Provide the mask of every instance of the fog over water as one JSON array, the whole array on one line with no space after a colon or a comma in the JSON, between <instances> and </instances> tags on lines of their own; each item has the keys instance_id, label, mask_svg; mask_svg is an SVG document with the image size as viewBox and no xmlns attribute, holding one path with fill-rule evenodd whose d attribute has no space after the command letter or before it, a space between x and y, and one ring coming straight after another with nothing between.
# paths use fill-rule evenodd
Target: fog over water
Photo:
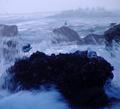
<instances>
[{"instance_id":1,"label":"fog over water","mask_svg":"<svg viewBox=\"0 0 120 109\"><path fill-rule=\"evenodd\" d=\"M0 0L0 13L25 13L38 12L42 12L57 11L73 9L80 8L87 8L98 7L102 7L108 9L113 9L117 10L115 9L120 9L119 4L120 6L120 0Z\"/></svg>"}]
</instances>

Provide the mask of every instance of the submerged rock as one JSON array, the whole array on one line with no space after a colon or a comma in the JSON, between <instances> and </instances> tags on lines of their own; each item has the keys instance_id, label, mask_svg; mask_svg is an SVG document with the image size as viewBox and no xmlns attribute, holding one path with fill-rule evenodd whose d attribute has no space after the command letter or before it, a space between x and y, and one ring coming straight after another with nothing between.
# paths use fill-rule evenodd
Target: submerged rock
<instances>
[{"instance_id":1,"label":"submerged rock","mask_svg":"<svg viewBox=\"0 0 120 109\"><path fill-rule=\"evenodd\" d=\"M18 27L15 25L5 25L1 24L0 27L0 36L16 36L18 33Z\"/></svg>"},{"instance_id":2,"label":"submerged rock","mask_svg":"<svg viewBox=\"0 0 120 109\"><path fill-rule=\"evenodd\" d=\"M79 34L74 30L66 26L63 26L59 28L53 30L53 33L57 35L55 38L57 42L63 41L67 41L71 42L76 41L77 42L81 42L81 40Z\"/></svg>"},{"instance_id":3,"label":"submerged rock","mask_svg":"<svg viewBox=\"0 0 120 109\"><path fill-rule=\"evenodd\" d=\"M24 46L23 45L22 50L24 52L29 52L32 48L30 44L28 44Z\"/></svg>"},{"instance_id":4,"label":"submerged rock","mask_svg":"<svg viewBox=\"0 0 120 109\"><path fill-rule=\"evenodd\" d=\"M40 86L48 84L55 85L59 92L61 92L65 99L69 102L71 106L82 107L87 106L96 107L103 106L109 103L109 99L104 90L104 86L107 80L111 79L113 78L113 74L112 72L113 68L110 63L109 63L104 59L103 58L98 56L95 52L91 51L76 51L75 53L63 54L59 54L57 55L53 54L49 56L41 52L37 52L32 54L29 58L22 59L15 62L15 63L12 67L8 69L8 73L10 77L11 74L11 79L9 80L7 85L8 85L9 90L13 91L18 90L23 90L38 89L41 87Z\"/></svg>"},{"instance_id":5,"label":"submerged rock","mask_svg":"<svg viewBox=\"0 0 120 109\"><path fill-rule=\"evenodd\" d=\"M106 47L112 48L113 46L113 41L114 41L119 44L120 40L120 24L119 24L117 25L116 25L112 27L106 31L105 31L104 35L105 37Z\"/></svg>"}]
</instances>

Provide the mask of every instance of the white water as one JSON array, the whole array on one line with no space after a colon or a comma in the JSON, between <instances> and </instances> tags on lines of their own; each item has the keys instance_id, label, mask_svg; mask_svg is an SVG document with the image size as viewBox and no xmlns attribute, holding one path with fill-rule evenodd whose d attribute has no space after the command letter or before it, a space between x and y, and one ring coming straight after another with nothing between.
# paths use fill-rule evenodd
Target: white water
<instances>
[{"instance_id":1,"label":"white water","mask_svg":"<svg viewBox=\"0 0 120 109\"><path fill-rule=\"evenodd\" d=\"M101 46L97 45L87 45L81 46L83 45L77 45L73 43L66 43L66 42L59 44L53 44L52 41L54 38L52 33L52 29L58 27L62 25L66 19L45 19L36 17L28 19L28 21L26 17L22 18L21 16L14 16L11 21L8 16L6 19L4 19L0 18L0 23L4 22L8 24L14 24L18 25L19 29L19 36L13 39L3 38L1 39L0 44L0 75L5 75L5 73L6 69L14 63L14 61L15 57L19 57L28 56L34 52L38 50L44 52L48 54L54 53L57 54L61 52L64 53L69 52L73 52L77 50L87 50L88 48L96 51L98 55L103 57L113 65L115 70L114 71L114 78L112 82L112 88L107 91L110 97L111 96L115 97L120 98L120 83L119 85L120 79L120 68L119 70L120 62L120 48L116 51L114 51L115 55L115 57L111 57L111 55L104 49L104 45ZM55 89L50 91L39 91L41 92L23 91L18 93L12 94L7 91L8 90L2 90L1 88L0 93L0 109L68 109L68 104L63 101L62 97ZM96 29L96 33L101 33L106 29L109 24L110 23L115 21L115 22L119 21L118 19L114 19L110 18L111 19L103 20L100 22L96 19L92 21L88 19L82 20L84 19L68 19L69 22L71 27L78 31L82 38L83 37L90 31L88 31L92 26L92 28L97 27L102 27L102 29ZM15 40L17 43L17 49L19 51L15 54L13 54L12 48L9 52L8 56L12 57L12 61L9 61L9 60L5 58L5 54L3 52L3 48L6 48L6 44L2 43L8 40ZM28 53L23 53L20 47L27 43L30 43L32 46L32 50ZM109 107L104 108L106 109L119 109L120 107L120 103L116 103ZM4 80L3 76L1 76L0 84L1 83L2 84Z\"/></svg>"},{"instance_id":2,"label":"white water","mask_svg":"<svg viewBox=\"0 0 120 109\"><path fill-rule=\"evenodd\" d=\"M0 109L68 109L68 108L67 104L61 101L60 98L61 98L60 94L56 91L52 91L48 92L45 91L37 92L38 93L34 92L22 91L24 92L19 92L8 97L3 98L0 102Z\"/></svg>"}]
</instances>

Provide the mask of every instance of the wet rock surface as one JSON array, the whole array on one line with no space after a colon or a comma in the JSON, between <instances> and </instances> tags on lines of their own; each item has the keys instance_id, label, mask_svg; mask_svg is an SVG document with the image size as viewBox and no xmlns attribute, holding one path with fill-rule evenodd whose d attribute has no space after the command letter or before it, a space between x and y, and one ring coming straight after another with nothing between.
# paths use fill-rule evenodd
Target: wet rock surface
<instances>
[{"instance_id":1,"label":"wet rock surface","mask_svg":"<svg viewBox=\"0 0 120 109\"><path fill-rule=\"evenodd\" d=\"M83 39L84 44L104 44L105 41L103 40L105 40L104 35L90 34L89 34L84 38Z\"/></svg>"},{"instance_id":2,"label":"wet rock surface","mask_svg":"<svg viewBox=\"0 0 120 109\"><path fill-rule=\"evenodd\" d=\"M68 41L72 42L75 41L81 43L82 43L82 40L81 40L79 35L76 31L72 29L67 26L63 26L61 27L53 30L54 35L55 34L59 36L56 37L57 42L62 41Z\"/></svg>"},{"instance_id":3,"label":"wet rock surface","mask_svg":"<svg viewBox=\"0 0 120 109\"><path fill-rule=\"evenodd\" d=\"M120 24L119 24L117 25L116 25L112 27L106 31L105 30L104 37L105 35L106 46L108 47L112 47L113 45L113 41L116 41L114 42L119 43L120 41Z\"/></svg>"},{"instance_id":4,"label":"wet rock surface","mask_svg":"<svg viewBox=\"0 0 120 109\"><path fill-rule=\"evenodd\" d=\"M20 60L17 60L14 65L10 68L8 69L8 73L9 77L11 74L11 78L9 80L9 87L8 85L9 90L13 91L20 90L25 90L38 89L43 85L54 85L59 92L61 92L65 99L69 102L71 106L78 107L90 106L91 107L100 107L105 105L109 103L109 99L104 90L104 86L107 80L111 79L113 78L113 74L112 72L113 68L110 63L109 63L103 58L96 55L95 52L81 51L75 51L77 52L66 54L62 54L54 55L56 54L48 55L47 55L41 52L37 52L32 54L29 58L25 58Z\"/></svg>"},{"instance_id":5,"label":"wet rock surface","mask_svg":"<svg viewBox=\"0 0 120 109\"><path fill-rule=\"evenodd\" d=\"M66 41L69 42L74 42L72 41L77 42L77 44L83 45L86 44L91 44L95 45L96 44L101 44L99 45L104 44L105 40L104 35L94 34L88 34L86 37L82 38L80 37L78 33L74 30L66 26L63 26L59 28L53 30L53 34L54 32L57 36L56 35L55 39L57 43Z\"/></svg>"}]
</instances>

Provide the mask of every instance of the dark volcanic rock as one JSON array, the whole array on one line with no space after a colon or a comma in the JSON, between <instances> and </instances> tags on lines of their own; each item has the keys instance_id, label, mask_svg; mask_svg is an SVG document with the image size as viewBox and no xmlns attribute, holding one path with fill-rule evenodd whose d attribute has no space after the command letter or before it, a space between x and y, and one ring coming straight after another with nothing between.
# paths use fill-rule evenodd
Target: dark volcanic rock
<instances>
[{"instance_id":1,"label":"dark volcanic rock","mask_svg":"<svg viewBox=\"0 0 120 109\"><path fill-rule=\"evenodd\" d=\"M113 45L113 41L116 41L114 42L119 43L120 41L120 24L118 25L116 25L112 27L106 31L105 31L104 35L105 37L106 47L112 47Z\"/></svg>"},{"instance_id":2,"label":"dark volcanic rock","mask_svg":"<svg viewBox=\"0 0 120 109\"><path fill-rule=\"evenodd\" d=\"M105 93L104 88L106 81L113 78L113 72L112 74L113 67L104 59L95 55L95 52L90 52L86 51L80 52L82 51L76 51L75 53L65 54L61 54L57 55L53 54L49 56L41 52L38 52L34 53L28 58L16 61L14 65L8 70L8 74L12 77L9 82L8 86L10 90L15 91L20 85L22 90L39 89L40 86L48 84L55 85L59 92L61 92L65 98L72 106L80 107L81 106L88 106L97 107L102 106L108 103L110 101Z\"/></svg>"},{"instance_id":3,"label":"dark volcanic rock","mask_svg":"<svg viewBox=\"0 0 120 109\"><path fill-rule=\"evenodd\" d=\"M84 44L104 44L104 40L105 40L103 35L91 34L88 35L84 38L83 39Z\"/></svg>"},{"instance_id":4,"label":"dark volcanic rock","mask_svg":"<svg viewBox=\"0 0 120 109\"><path fill-rule=\"evenodd\" d=\"M63 26L61 27L53 30L54 35L55 34L59 36L55 37L58 42L63 41L67 41L71 42L76 41L77 42L81 42L81 40L79 34L74 30L66 26Z\"/></svg>"},{"instance_id":5,"label":"dark volcanic rock","mask_svg":"<svg viewBox=\"0 0 120 109\"><path fill-rule=\"evenodd\" d=\"M0 25L0 36L16 36L18 33L18 27L15 25Z\"/></svg>"}]
</instances>

